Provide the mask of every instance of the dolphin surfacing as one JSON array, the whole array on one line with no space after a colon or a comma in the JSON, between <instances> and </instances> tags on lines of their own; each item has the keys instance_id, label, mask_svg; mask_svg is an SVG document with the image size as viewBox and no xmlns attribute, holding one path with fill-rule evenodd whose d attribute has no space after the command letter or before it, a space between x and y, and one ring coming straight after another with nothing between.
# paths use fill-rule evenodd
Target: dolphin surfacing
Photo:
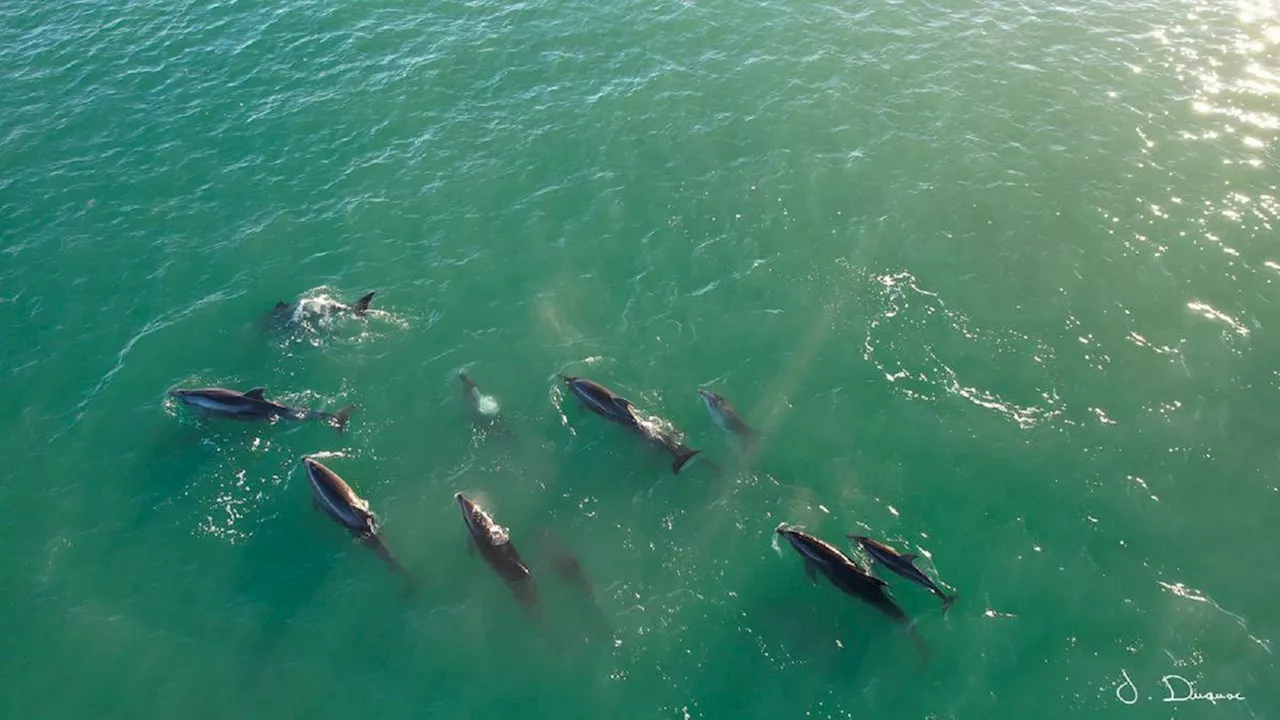
<instances>
[{"instance_id":1,"label":"dolphin surfacing","mask_svg":"<svg viewBox=\"0 0 1280 720\"><path fill-rule=\"evenodd\" d=\"M474 550L478 550L493 572L503 579L527 613L537 618L537 589L529 568L510 539L508 530L495 522L490 514L462 493L457 491L454 497L458 503L468 530L471 546Z\"/></svg>"},{"instance_id":2,"label":"dolphin surfacing","mask_svg":"<svg viewBox=\"0 0 1280 720\"><path fill-rule=\"evenodd\" d=\"M673 456L672 471L677 474L687 463L702 451L686 447L672 432L662 430L652 419L641 416L630 402L597 382L578 377L561 375L561 379L575 396L590 410L612 421L627 427L651 444L661 448Z\"/></svg>"},{"instance_id":3,"label":"dolphin surfacing","mask_svg":"<svg viewBox=\"0 0 1280 720\"><path fill-rule=\"evenodd\" d=\"M459 372L458 376L464 399L470 411L472 420L475 425L488 427L499 432L506 432L507 428L504 423L499 402L493 396L483 393L476 384L466 372Z\"/></svg>"},{"instance_id":4,"label":"dolphin surfacing","mask_svg":"<svg viewBox=\"0 0 1280 720\"><path fill-rule=\"evenodd\" d=\"M759 437L759 433L748 425L737 412L721 395L706 389L699 389L699 393L709 413L716 425L736 436L744 448L749 448L755 444Z\"/></svg>"},{"instance_id":5,"label":"dolphin surfacing","mask_svg":"<svg viewBox=\"0 0 1280 720\"><path fill-rule=\"evenodd\" d=\"M376 292L371 291L359 298L356 303L349 305L326 297L320 298L304 298L294 303L282 301L277 302L269 315L277 321L285 321L295 318L299 310L311 315L330 316L340 314L349 314L357 318L364 318L369 311Z\"/></svg>"},{"instance_id":6,"label":"dolphin surfacing","mask_svg":"<svg viewBox=\"0 0 1280 720\"><path fill-rule=\"evenodd\" d=\"M959 595L955 594L949 595L940 589L937 584L920 570L914 563L918 556L913 553L901 553L891 547L866 536L849 534L848 538L857 542L872 558L877 566L883 567L927 589L941 599L944 611L949 608Z\"/></svg>"},{"instance_id":7,"label":"dolphin surfacing","mask_svg":"<svg viewBox=\"0 0 1280 720\"><path fill-rule=\"evenodd\" d=\"M924 657L928 658L928 651L923 641L915 631L906 613L898 606L887 592L888 584L872 575L834 546L812 535L780 524L775 532L788 541L792 547L804 560L805 573L813 583L817 583L817 574L821 574L834 586L845 594L867 603L905 628Z\"/></svg>"},{"instance_id":8,"label":"dolphin surfacing","mask_svg":"<svg viewBox=\"0 0 1280 720\"><path fill-rule=\"evenodd\" d=\"M406 581L406 591L412 590L413 584L407 571L393 555L382 540L380 526L367 501L359 496L346 482L333 471L310 456L305 456L302 460L312 492L314 505L351 534L363 545L371 550L395 573Z\"/></svg>"},{"instance_id":9,"label":"dolphin surfacing","mask_svg":"<svg viewBox=\"0 0 1280 720\"><path fill-rule=\"evenodd\" d=\"M279 419L303 421L322 420L331 424L340 432L345 430L353 406L347 406L334 413L287 406L265 398L265 387L256 387L244 392L215 387L189 389L176 389L169 392L171 396L183 403L215 416L244 421L272 421Z\"/></svg>"}]
</instances>

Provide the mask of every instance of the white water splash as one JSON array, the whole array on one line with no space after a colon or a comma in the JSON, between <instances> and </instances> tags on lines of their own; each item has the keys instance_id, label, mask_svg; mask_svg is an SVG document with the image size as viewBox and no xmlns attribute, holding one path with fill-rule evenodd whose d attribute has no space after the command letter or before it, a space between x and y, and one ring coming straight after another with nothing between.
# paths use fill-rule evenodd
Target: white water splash
<instances>
[{"instance_id":1,"label":"white water splash","mask_svg":"<svg viewBox=\"0 0 1280 720\"><path fill-rule=\"evenodd\" d=\"M1246 633L1249 638L1265 650L1268 654L1272 654L1269 641L1255 636L1249 632L1248 625L1243 617L1225 609L1210 597L1199 590L1190 587L1182 583L1167 583L1163 581L1158 581L1159 585L1166 590L1180 597L1197 602L1205 603L1234 620Z\"/></svg>"}]
</instances>

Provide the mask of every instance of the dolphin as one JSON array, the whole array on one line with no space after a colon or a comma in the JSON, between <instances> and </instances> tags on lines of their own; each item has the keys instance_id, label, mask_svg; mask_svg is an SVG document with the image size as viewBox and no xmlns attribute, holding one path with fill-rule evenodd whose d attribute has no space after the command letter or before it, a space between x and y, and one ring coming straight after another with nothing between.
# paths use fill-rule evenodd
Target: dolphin
<instances>
[{"instance_id":1,"label":"dolphin","mask_svg":"<svg viewBox=\"0 0 1280 720\"><path fill-rule=\"evenodd\" d=\"M347 305L341 302L331 301L323 303L311 302L307 304L308 308L316 308L316 312L324 314L350 313L356 317L363 318L368 311L377 291L371 291L363 296L353 305ZM299 305L306 300L299 303L288 303L283 301L277 302L272 311L277 317L284 318L292 317Z\"/></svg>"},{"instance_id":2,"label":"dolphin","mask_svg":"<svg viewBox=\"0 0 1280 720\"><path fill-rule=\"evenodd\" d=\"M804 560L806 576L816 584L819 571L833 585L846 594L865 602L903 625L908 623L908 617L886 592L888 584L872 575L832 545L804 532L779 525L775 533L785 538Z\"/></svg>"},{"instance_id":3,"label":"dolphin","mask_svg":"<svg viewBox=\"0 0 1280 720\"><path fill-rule=\"evenodd\" d=\"M529 614L534 615L537 602L537 591L531 572L510 540L507 529L497 524L490 515L461 492L457 492L454 496L458 503L469 531L472 551L478 550L486 562L497 575L506 581L512 592Z\"/></svg>"},{"instance_id":4,"label":"dolphin","mask_svg":"<svg viewBox=\"0 0 1280 720\"><path fill-rule=\"evenodd\" d=\"M673 473L678 473L684 465L702 451L685 447L673 433L661 429L650 419L640 416L629 401L596 382L579 377L560 375L573 394L594 412L631 429L652 444L662 448L674 457L672 467Z\"/></svg>"},{"instance_id":5,"label":"dolphin","mask_svg":"<svg viewBox=\"0 0 1280 720\"><path fill-rule=\"evenodd\" d=\"M295 420L324 420L334 425L341 432L346 426L353 407L347 406L334 413L291 407L265 399L265 388L257 387L245 392L213 387L215 388L176 389L171 391L170 395L187 405L195 407L217 416L240 420L262 420L273 421L280 418Z\"/></svg>"},{"instance_id":6,"label":"dolphin","mask_svg":"<svg viewBox=\"0 0 1280 720\"><path fill-rule=\"evenodd\" d=\"M869 537L850 534L848 538L858 542L861 546L874 560L876 564L885 567L893 572L926 588L941 598L944 610L950 607L958 595L947 595L913 563L919 557L913 553L902 553Z\"/></svg>"},{"instance_id":7,"label":"dolphin","mask_svg":"<svg viewBox=\"0 0 1280 720\"><path fill-rule=\"evenodd\" d=\"M633 429L638 429L638 419L631 403L600 384L590 380L578 377L560 375L573 394L593 411L613 421Z\"/></svg>"},{"instance_id":8,"label":"dolphin","mask_svg":"<svg viewBox=\"0 0 1280 720\"><path fill-rule=\"evenodd\" d=\"M750 427L746 423L736 411L721 395L706 389L699 389L699 393L709 413L716 424L723 429L735 435L744 446L749 447L758 439L759 433Z\"/></svg>"},{"instance_id":9,"label":"dolphin","mask_svg":"<svg viewBox=\"0 0 1280 720\"><path fill-rule=\"evenodd\" d=\"M366 500L358 496L351 487L334 472L318 461L310 457L304 457L303 462L313 494L314 505L347 530L366 547L374 551L393 572L408 580L408 573L390 552L381 539L380 529L376 516L372 513Z\"/></svg>"},{"instance_id":10,"label":"dolphin","mask_svg":"<svg viewBox=\"0 0 1280 720\"><path fill-rule=\"evenodd\" d=\"M478 422L501 426L502 421L500 414L500 406L496 398L481 392L477 386L465 372L459 372L459 380L461 384L464 398L473 414L473 419Z\"/></svg>"}]
</instances>

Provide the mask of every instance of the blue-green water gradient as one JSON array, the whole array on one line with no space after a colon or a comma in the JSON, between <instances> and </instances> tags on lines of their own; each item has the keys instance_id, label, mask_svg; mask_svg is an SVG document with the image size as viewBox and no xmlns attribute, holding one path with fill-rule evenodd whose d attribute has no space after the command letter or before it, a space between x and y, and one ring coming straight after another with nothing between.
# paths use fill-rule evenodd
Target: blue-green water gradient
<instances>
[{"instance_id":1,"label":"blue-green water gradient","mask_svg":"<svg viewBox=\"0 0 1280 720\"><path fill-rule=\"evenodd\" d=\"M1113 718L1262 718L1280 714L1276 677L1279 374L1280 10L1268 0L868 2L431 2L296 0L277 2L0 3L0 508L0 717ZM947 614L926 591L892 576L893 592L929 649L926 660L900 627L826 584L810 585L799 557L773 534L780 522L801 526L857 556L843 535L862 532L921 555L921 566L961 595ZM379 514L386 543L420 581L410 598L375 557L312 507L299 457L316 452ZM249 424L202 419L165 397L171 387L258 387L294 406L356 409L345 435L318 423ZM593 377L679 428L704 457L673 476L667 458L579 406L556 379L557 372ZM541 623L533 622L467 544L453 492L476 496L510 532L539 582ZM329 297L349 302L374 289L376 313L275 326L263 320L276 302ZM763 435L745 456L702 408L698 387L721 391ZM455 376L463 369L501 402L508 434L472 426ZM591 600L557 577L548 532L573 551L595 587Z\"/></svg>"}]
</instances>

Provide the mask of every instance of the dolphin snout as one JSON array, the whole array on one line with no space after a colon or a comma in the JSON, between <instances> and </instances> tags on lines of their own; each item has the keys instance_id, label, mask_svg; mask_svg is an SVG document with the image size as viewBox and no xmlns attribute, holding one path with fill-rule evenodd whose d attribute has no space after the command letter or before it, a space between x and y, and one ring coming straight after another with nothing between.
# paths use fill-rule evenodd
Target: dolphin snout
<instances>
[{"instance_id":1,"label":"dolphin snout","mask_svg":"<svg viewBox=\"0 0 1280 720\"><path fill-rule=\"evenodd\" d=\"M710 392L706 389L700 388L698 391L699 395L706 399L710 400L711 398Z\"/></svg>"}]
</instances>

